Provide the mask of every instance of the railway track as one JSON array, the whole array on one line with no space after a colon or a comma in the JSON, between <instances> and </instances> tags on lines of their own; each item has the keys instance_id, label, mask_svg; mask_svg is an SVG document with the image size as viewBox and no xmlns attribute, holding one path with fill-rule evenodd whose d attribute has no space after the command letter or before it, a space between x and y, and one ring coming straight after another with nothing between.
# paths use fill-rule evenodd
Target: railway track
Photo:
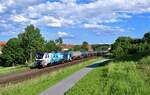
<instances>
[{"instance_id":1,"label":"railway track","mask_svg":"<svg viewBox=\"0 0 150 95\"><path fill-rule=\"evenodd\" d=\"M19 73L14 74L7 76L1 76L0 79L0 85L6 85L10 83L16 83L26 80L39 76L45 74L50 73L59 69L71 66L75 64L79 64L79 63L95 58L93 57L89 57L91 58L87 58L73 61L72 62L68 62L63 64L59 64L54 66L48 67L41 69L31 69L27 71Z\"/></svg>"}]
</instances>

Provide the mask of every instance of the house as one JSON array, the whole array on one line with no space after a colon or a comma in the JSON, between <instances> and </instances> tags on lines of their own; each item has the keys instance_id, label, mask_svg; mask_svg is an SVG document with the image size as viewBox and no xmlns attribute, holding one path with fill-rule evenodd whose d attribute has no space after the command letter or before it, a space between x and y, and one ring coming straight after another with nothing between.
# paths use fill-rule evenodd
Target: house
<instances>
[{"instance_id":1,"label":"house","mask_svg":"<svg viewBox=\"0 0 150 95\"><path fill-rule=\"evenodd\" d=\"M68 44L62 44L61 47L62 47L62 51L67 51L74 48L74 45Z\"/></svg>"},{"instance_id":2,"label":"house","mask_svg":"<svg viewBox=\"0 0 150 95\"><path fill-rule=\"evenodd\" d=\"M0 54L2 54L2 49L6 44L6 42L2 41L0 41Z\"/></svg>"},{"instance_id":3,"label":"house","mask_svg":"<svg viewBox=\"0 0 150 95\"><path fill-rule=\"evenodd\" d=\"M93 51L93 49L91 45L88 45L88 51Z\"/></svg>"}]
</instances>

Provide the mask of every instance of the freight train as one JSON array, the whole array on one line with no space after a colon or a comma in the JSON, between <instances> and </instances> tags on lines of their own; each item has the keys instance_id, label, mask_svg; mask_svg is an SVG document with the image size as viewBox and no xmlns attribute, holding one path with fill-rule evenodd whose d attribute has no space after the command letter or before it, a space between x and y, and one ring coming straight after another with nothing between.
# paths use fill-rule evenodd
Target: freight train
<instances>
[{"instance_id":1,"label":"freight train","mask_svg":"<svg viewBox=\"0 0 150 95\"><path fill-rule=\"evenodd\" d=\"M67 52L52 52L38 53L36 55L36 65L35 63L36 67L41 67L39 68L44 67L45 67L49 65L53 65L62 63L67 62L71 62L73 60L82 59L80 58L85 58L93 56L95 56L99 55L99 52L84 52L76 51L72 52L74 51L71 51Z\"/></svg>"}]
</instances>

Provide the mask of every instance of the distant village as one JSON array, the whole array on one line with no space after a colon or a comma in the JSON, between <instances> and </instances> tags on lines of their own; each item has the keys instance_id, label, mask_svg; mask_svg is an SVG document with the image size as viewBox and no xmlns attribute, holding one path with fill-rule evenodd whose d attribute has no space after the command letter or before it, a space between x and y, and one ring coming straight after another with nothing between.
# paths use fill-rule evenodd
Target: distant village
<instances>
[{"instance_id":1,"label":"distant village","mask_svg":"<svg viewBox=\"0 0 150 95\"><path fill-rule=\"evenodd\" d=\"M104 50L106 49L104 48L107 47L106 50L108 48L109 45L107 44L97 44L95 45L88 45L88 51L98 50L97 48L99 48L99 50ZM63 44L61 45L62 51L66 51L71 50L77 45L67 44ZM6 44L8 42L2 41L0 41L0 54L2 54L2 49ZM100 47L101 47L101 48L100 49Z\"/></svg>"}]
</instances>

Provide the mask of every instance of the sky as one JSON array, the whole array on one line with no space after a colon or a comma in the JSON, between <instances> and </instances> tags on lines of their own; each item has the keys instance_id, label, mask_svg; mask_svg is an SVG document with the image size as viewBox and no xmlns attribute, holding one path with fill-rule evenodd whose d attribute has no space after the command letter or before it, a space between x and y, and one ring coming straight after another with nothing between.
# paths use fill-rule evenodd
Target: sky
<instances>
[{"instance_id":1,"label":"sky","mask_svg":"<svg viewBox=\"0 0 150 95\"><path fill-rule=\"evenodd\" d=\"M92 44L112 43L120 36L129 36L135 38L142 38L145 33L150 31L150 0L0 0L0 41L8 41L10 38L17 37L18 34L23 32L25 27L30 24L32 24L39 28L43 37L47 40L53 40L59 37L62 37L65 43L70 44L81 44L84 40Z\"/></svg>"}]
</instances>

